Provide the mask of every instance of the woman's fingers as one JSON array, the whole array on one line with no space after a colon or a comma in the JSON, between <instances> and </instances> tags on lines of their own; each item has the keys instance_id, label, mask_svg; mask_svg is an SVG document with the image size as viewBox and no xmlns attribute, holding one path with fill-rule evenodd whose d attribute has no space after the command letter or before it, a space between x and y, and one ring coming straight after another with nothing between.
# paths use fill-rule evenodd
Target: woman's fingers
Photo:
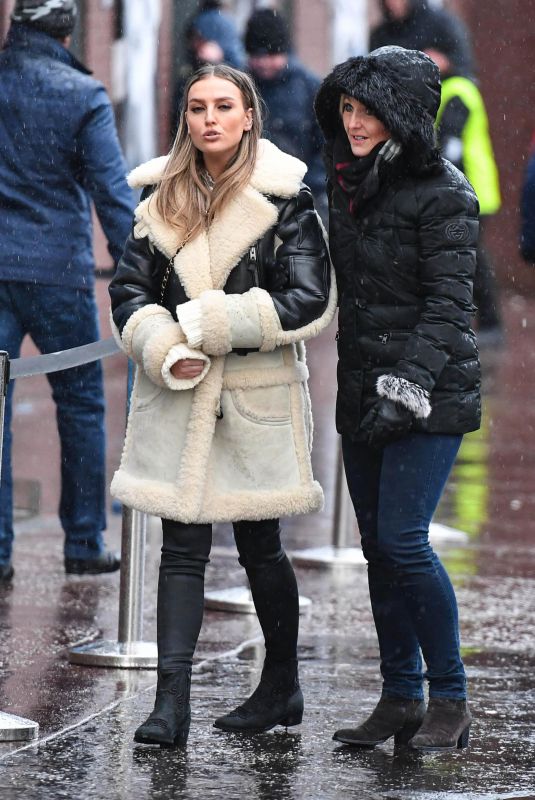
<instances>
[{"instance_id":1,"label":"woman's fingers","mask_svg":"<svg viewBox=\"0 0 535 800\"><path fill-rule=\"evenodd\" d=\"M173 364L170 371L173 376L178 379L185 378L193 378L199 376L202 372L204 368L204 361L200 359L181 359Z\"/></svg>"}]
</instances>

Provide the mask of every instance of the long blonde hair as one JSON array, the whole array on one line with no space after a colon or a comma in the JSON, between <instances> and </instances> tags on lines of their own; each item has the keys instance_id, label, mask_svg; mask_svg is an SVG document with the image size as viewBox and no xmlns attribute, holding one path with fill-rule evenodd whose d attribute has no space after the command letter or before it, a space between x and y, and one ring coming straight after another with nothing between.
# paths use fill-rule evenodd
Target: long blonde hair
<instances>
[{"instance_id":1,"label":"long blonde hair","mask_svg":"<svg viewBox=\"0 0 535 800\"><path fill-rule=\"evenodd\" d=\"M185 86L177 134L171 150L167 164L155 194L157 211L163 220L180 234L182 244L194 238L209 226L217 214L249 181L254 170L262 127L262 105L253 81L246 73L225 65L206 65L197 70L190 78ZM252 129L244 132L237 151L211 189L206 184L201 177L204 167L203 155L193 144L187 128L186 117L189 90L196 82L213 76L227 80L238 87L241 93L245 109L252 108Z\"/></svg>"}]
</instances>

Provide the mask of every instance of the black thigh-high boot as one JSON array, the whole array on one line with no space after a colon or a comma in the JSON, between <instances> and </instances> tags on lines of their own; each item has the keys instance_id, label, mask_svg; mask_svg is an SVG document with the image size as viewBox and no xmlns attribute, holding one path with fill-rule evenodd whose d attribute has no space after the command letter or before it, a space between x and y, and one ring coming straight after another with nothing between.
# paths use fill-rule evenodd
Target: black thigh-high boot
<instances>
[{"instance_id":1,"label":"black thigh-high boot","mask_svg":"<svg viewBox=\"0 0 535 800\"><path fill-rule=\"evenodd\" d=\"M184 745L188 737L190 722L190 688L192 661L202 621L204 602L204 574L211 547L211 525L187 525L163 519L163 540L158 587L157 617L158 679L155 706L148 718L135 732L134 739L138 742L169 746Z\"/></svg>"},{"instance_id":2,"label":"black thigh-high boot","mask_svg":"<svg viewBox=\"0 0 535 800\"><path fill-rule=\"evenodd\" d=\"M217 719L214 726L227 731L242 732L261 732L269 730L279 724L287 727L301 723L304 703L298 679L297 644L299 617L299 601L297 584L293 568L281 545L279 520L234 523L234 532L242 566L244 566L248 577L257 614L265 639L266 656L259 685L250 698L232 712Z\"/></svg>"}]
</instances>

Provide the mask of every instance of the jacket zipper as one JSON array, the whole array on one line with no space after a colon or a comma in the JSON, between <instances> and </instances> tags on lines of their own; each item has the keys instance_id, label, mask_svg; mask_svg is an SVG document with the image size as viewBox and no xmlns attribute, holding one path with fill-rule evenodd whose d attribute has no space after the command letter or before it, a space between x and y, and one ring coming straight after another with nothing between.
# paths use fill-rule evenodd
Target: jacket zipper
<instances>
[{"instance_id":1,"label":"jacket zipper","mask_svg":"<svg viewBox=\"0 0 535 800\"><path fill-rule=\"evenodd\" d=\"M257 263L257 249L255 245L252 245L249 250L249 259L253 267L252 274L253 272L253 278L255 286L259 286L259 281Z\"/></svg>"}]
</instances>

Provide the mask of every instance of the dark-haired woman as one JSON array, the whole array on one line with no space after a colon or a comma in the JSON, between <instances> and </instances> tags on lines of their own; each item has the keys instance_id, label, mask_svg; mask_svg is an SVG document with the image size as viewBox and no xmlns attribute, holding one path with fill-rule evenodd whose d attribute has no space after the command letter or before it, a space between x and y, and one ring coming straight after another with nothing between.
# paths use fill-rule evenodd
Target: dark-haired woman
<instances>
[{"instance_id":1,"label":"dark-haired woman","mask_svg":"<svg viewBox=\"0 0 535 800\"><path fill-rule=\"evenodd\" d=\"M338 730L333 738L347 744L369 748L392 737L417 749L439 751L467 745L471 717L466 700L466 677L460 654L456 597L447 573L429 543L429 526L465 432L477 429L480 423L479 366L475 338L471 329L473 281L478 230L478 205L474 191L461 173L437 154L433 124L441 100L438 67L422 52L387 46L336 67L323 83L316 100L316 113L326 138L330 181L330 227L331 251L340 293L339 310L337 427L342 437L345 470L367 560L370 597L379 644L383 683L381 697L371 716L355 728ZM424 676L430 685L427 708L423 698Z\"/></svg>"},{"instance_id":2,"label":"dark-haired woman","mask_svg":"<svg viewBox=\"0 0 535 800\"><path fill-rule=\"evenodd\" d=\"M110 287L113 316L123 348L138 364L122 461L112 483L112 493L126 505L163 518L163 542L158 591L158 683L154 711L135 733L136 742L170 745L185 743L189 732L191 666L203 615L204 569L209 557L213 522L232 522L240 562L245 568L265 640L266 656L259 686L247 701L214 723L220 730L257 732L300 723L304 707L297 672L298 593L293 570L280 542L279 516L310 512L322 506L322 492L310 468L311 425L303 340L317 334L332 318L337 301L331 289L329 260L309 189L301 183L307 166L261 138L260 101L250 77L232 68L220 65L200 68L186 87L177 136L170 154L138 167L130 176L131 185L145 187L123 257Z\"/></svg>"}]
</instances>

